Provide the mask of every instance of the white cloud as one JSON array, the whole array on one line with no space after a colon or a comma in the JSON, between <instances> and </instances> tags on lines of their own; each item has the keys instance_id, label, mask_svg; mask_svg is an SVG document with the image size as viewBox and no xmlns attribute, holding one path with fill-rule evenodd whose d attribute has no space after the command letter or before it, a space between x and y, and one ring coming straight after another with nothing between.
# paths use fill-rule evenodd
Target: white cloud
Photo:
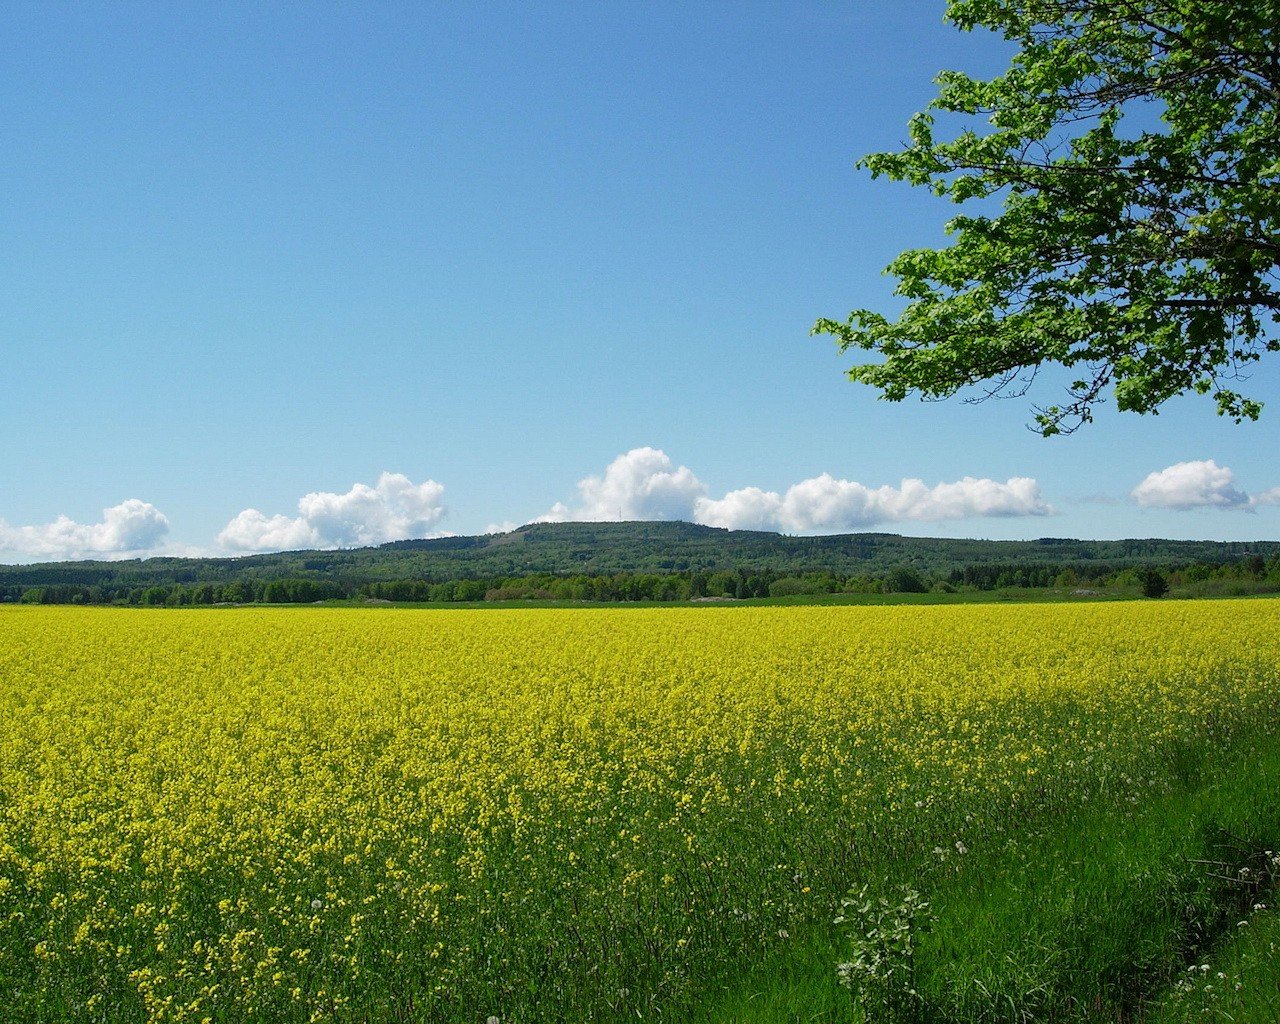
<instances>
[{"instance_id":1,"label":"white cloud","mask_svg":"<svg viewBox=\"0 0 1280 1024\"><path fill-rule=\"evenodd\" d=\"M249 508L236 515L218 535L217 542L225 548L256 551L275 550L294 550L321 546L319 535L303 517L294 518L279 514L268 517L257 509Z\"/></svg>"},{"instance_id":2,"label":"white cloud","mask_svg":"<svg viewBox=\"0 0 1280 1024\"><path fill-rule=\"evenodd\" d=\"M663 451L641 446L616 457L601 476L589 476L578 483L581 506L572 509L560 502L536 522L630 520L689 520L692 516L696 501L705 494L705 488L686 466L676 467Z\"/></svg>"},{"instance_id":3,"label":"white cloud","mask_svg":"<svg viewBox=\"0 0 1280 1024\"><path fill-rule=\"evenodd\" d=\"M794 484L782 495L753 487L731 492L719 500L702 499L697 507L697 522L734 529L771 529L797 533L834 532L864 528L875 524L908 521L936 521L980 517L1044 516L1054 511L1043 498L1036 480L1019 476L1004 482L970 477L929 487L919 479L905 479L900 487L882 486L874 489L854 481L837 479L826 473Z\"/></svg>"},{"instance_id":4,"label":"white cloud","mask_svg":"<svg viewBox=\"0 0 1280 1024\"><path fill-rule=\"evenodd\" d=\"M840 532L880 523L916 520L933 521L973 517L1046 515L1053 512L1033 478L1017 477L1004 482L970 477L929 487L920 480L905 479L900 487L883 486L876 488L824 474L797 483L782 494L752 486L732 491L717 499L708 496L705 487L688 467L675 465L663 451L645 447L634 449L616 458L601 476L588 477L578 484L582 502L576 509L559 502L537 522L680 519L731 529L776 530L797 533Z\"/></svg>"},{"instance_id":5,"label":"white cloud","mask_svg":"<svg viewBox=\"0 0 1280 1024\"><path fill-rule=\"evenodd\" d=\"M403 474L383 473L375 486L357 483L346 493L312 492L300 499L296 518L279 514L268 516L256 509L246 509L233 518L218 535L218 544L227 549L256 551L367 546L397 540L446 535L435 527L445 514L442 485L430 479L416 486Z\"/></svg>"},{"instance_id":6,"label":"white cloud","mask_svg":"<svg viewBox=\"0 0 1280 1024\"><path fill-rule=\"evenodd\" d=\"M533 523L553 523L570 521L574 518L572 510L568 506L561 502L556 502L548 512L532 520Z\"/></svg>"},{"instance_id":7,"label":"white cloud","mask_svg":"<svg viewBox=\"0 0 1280 1024\"><path fill-rule=\"evenodd\" d=\"M777 530L784 500L775 492L769 492L756 487L747 487L727 493L722 499L703 498L699 501L695 513L695 521L706 525L732 529L763 530Z\"/></svg>"},{"instance_id":8,"label":"white cloud","mask_svg":"<svg viewBox=\"0 0 1280 1024\"><path fill-rule=\"evenodd\" d=\"M1219 466L1212 460L1179 462L1162 470L1150 473L1131 493L1132 499L1144 507L1186 510L1201 508L1234 508L1247 507L1250 503L1249 496L1234 486L1234 475L1230 468Z\"/></svg>"},{"instance_id":9,"label":"white cloud","mask_svg":"<svg viewBox=\"0 0 1280 1024\"><path fill-rule=\"evenodd\" d=\"M1280 487L1275 487L1266 491L1250 496L1250 504L1256 506L1269 506L1280 505Z\"/></svg>"},{"instance_id":10,"label":"white cloud","mask_svg":"<svg viewBox=\"0 0 1280 1024\"><path fill-rule=\"evenodd\" d=\"M155 506L135 498L103 510L102 522L82 525L61 514L52 523L12 527L0 520L0 551L13 551L24 557L44 559L68 559L133 555L156 548L169 530L169 521Z\"/></svg>"}]
</instances>

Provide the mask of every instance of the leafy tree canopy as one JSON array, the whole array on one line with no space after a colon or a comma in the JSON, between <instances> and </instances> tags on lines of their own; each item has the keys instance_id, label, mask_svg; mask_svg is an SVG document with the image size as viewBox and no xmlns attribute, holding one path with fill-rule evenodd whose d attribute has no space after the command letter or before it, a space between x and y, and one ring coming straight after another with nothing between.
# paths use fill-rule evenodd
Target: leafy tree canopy
<instances>
[{"instance_id":1,"label":"leafy tree canopy","mask_svg":"<svg viewBox=\"0 0 1280 1024\"><path fill-rule=\"evenodd\" d=\"M1047 436L1078 428L1110 390L1120 410L1154 414L1167 399L1188 392L1213 395L1220 415L1256 419L1262 405L1233 389L1250 362L1280 347L1273 324L1280 321L1280 0L950 0L946 17L963 30L986 26L1020 47L1006 74L987 82L951 70L938 76L939 96L909 126L910 143L901 152L875 153L859 162L873 174L925 187L960 204L977 200L977 212L950 220L948 248L905 251L888 266L908 304L895 320L868 309L855 310L845 322L820 319L813 332L833 334L843 350L864 349L882 358L850 369L851 379L879 388L887 400L947 398L969 385L983 385L978 398L1024 393L1042 366L1070 367L1074 380L1061 403L1035 409L1036 427ZM934 135L938 115L962 115L970 126L945 142Z\"/></svg>"}]
</instances>

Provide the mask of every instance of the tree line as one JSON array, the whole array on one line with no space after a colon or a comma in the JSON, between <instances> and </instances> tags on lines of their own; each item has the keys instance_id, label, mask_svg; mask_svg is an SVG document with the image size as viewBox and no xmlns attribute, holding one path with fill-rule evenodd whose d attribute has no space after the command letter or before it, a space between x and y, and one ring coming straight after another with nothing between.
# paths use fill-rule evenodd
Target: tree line
<instances>
[{"instance_id":1,"label":"tree line","mask_svg":"<svg viewBox=\"0 0 1280 1024\"><path fill-rule=\"evenodd\" d=\"M885 594L1036 589L1138 591L1157 597L1172 588L1188 594L1244 593L1280 591L1280 553L1268 559L1256 554L1235 561L1167 566L1143 565L1120 567L1088 562L1073 565L980 563L944 572L933 572L906 564L881 573L801 572L746 570L556 574L540 573L437 580L420 578L365 582L304 578L264 579L249 576L225 582L192 582L130 586L59 584L32 586L0 586L0 601L12 603L122 605L146 607L257 604L305 604L341 600L405 603L475 603L488 601L665 602L705 599L750 599L852 594Z\"/></svg>"}]
</instances>

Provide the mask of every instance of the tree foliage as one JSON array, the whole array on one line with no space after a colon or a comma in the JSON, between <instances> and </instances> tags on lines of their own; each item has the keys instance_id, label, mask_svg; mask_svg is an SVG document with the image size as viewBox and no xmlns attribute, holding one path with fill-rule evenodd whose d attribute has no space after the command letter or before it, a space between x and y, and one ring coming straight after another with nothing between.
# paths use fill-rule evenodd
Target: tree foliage
<instances>
[{"instance_id":1,"label":"tree foliage","mask_svg":"<svg viewBox=\"0 0 1280 1024\"><path fill-rule=\"evenodd\" d=\"M950 70L938 76L939 95L909 126L910 143L901 151L873 154L859 162L873 174L921 186L976 211L948 222L949 247L905 251L888 266L907 305L896 319L862 308L843 322L820 319L813 332L834 334L842 348L872 351L881 359L852 367L850 378L880 389L885 399L946 398L971 385L982 385L976 397L1023 394L1042 366L1070 367L1073 383L1060 403L1036 409L1036 427L1046 435L1069 432L1090 419L1110 390L1120 410L1153 414L1169 398L1188 392L1213 395L1220 415L1256 420L1262 405L1234 389L1250 363L1280 347L1274 326L1280 319L1280 0L950 0L947 17L961 29L992 28L1020 47L1007 73L987 82ZM953 114L969 126L947 141L934 132Z\"/></svg>"},{"instance_id":2,"label":"tree foliage","mask_svg":"<svg viewBox=\"0 0 1280 1024\"><path fill-rule=\"evenodd\" d=\"M0 603L38 587L50 601L130 599L150 586L168 588L167 604L181 589L182 603L213 604L264 600L265 587L276 580L289 584L277 599L309 601L337 595L310 591L303 583L336 584L344 595L368 586L397 588L411 580L410 592L369 592L368 596L396 600L480 601L486 590L510 579L636 576L706 578L694 596L755 596L779 577L824 574L882 579L899 566L936 578L963 568L965 586L1045 585L1066 567L1105 564L1115 568L1146 564L1224 563L1255 555L1269 560L1280 555L1280 542L1226 542L1138 539L1103 541L1044 538L1030 542L914 537L877 533L818 536L789 536L757 531L731 531L681 522L572 522L527 525L507 534L398 541L374 548L258 554L239 558L177 558L0 565ZM1044 567L1049 577L1041 584L1022 573L1030 567ZM995 576L969 575L974 566L998 567ZM587 599L615 599L595 592L567 595Z\"/></svg>"},{"instance_id":3,"label":"tree foliage","mask_svg":"<svg viewBox=\"0 0 1280 1024\"><path fill-rule=\"evenodd\" d=\"M1159 598L1165 595L1169 589L1168 580L1160 570L1154 567L1146 567L1139 574L1139 580L1144 596L1148 598Z\"/></svg>"}]
</instances>

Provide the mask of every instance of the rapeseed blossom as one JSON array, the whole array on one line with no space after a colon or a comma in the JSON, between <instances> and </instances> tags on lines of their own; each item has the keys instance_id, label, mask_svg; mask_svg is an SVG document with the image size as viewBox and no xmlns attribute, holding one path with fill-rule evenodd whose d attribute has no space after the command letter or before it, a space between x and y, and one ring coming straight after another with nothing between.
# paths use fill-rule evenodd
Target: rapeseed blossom
<instances>
[{"instance_id":1,"label":"rapeseed blossom","mask_svg":"<svg viewBox=\"0 0 1280 1024\"><path fill-rule=\"evenodd\" d=\"M1252 602L1013 606L421 611L332 609L145 610L0 608L0 977L7 990L0 1019L152 1020L532 1020L605 1015L648 1015L721 961L788 940L798 921L821 919L866 863L918 853L946 860L993 841L1012 820L1101 800L1138 801L1170 782L1170 750L1274 727L1280 702L1280 603Z\"/></svg>"}]
</instances>

